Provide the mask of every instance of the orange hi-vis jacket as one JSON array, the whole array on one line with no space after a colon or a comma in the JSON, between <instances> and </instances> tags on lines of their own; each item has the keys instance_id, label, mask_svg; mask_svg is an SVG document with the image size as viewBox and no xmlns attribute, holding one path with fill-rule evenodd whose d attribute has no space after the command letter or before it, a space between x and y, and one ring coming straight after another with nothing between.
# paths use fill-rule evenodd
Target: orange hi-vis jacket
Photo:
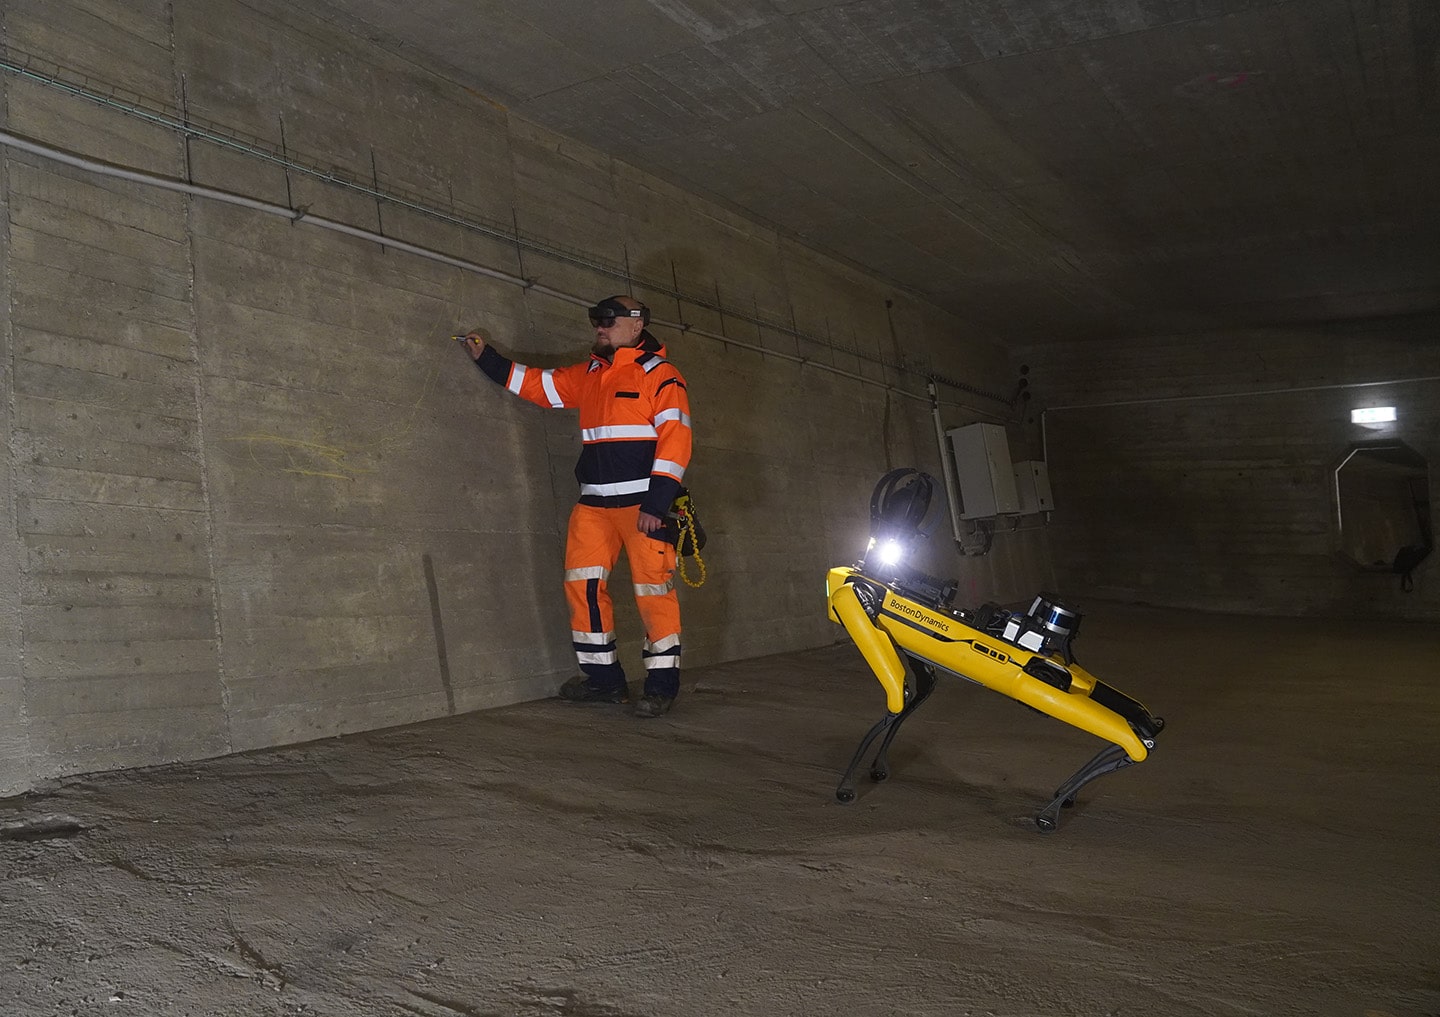
<instances>
[{"instance_id":1,"label":"orange hi-vis jacket","mask_svg":"<svg viewBox=\"0 0 1440 1017\"><path fill-rule=\"evenodd\" d=\"M490 378L522 398L545 408L578 408L583 447L575 469L582 504L606 507L641 505L641 511L663 518L678 493L691 457L692 433L687 388L679 370L665 358L665 347L646 330L638 346L615 349L612 362L593 355L588 362L552 369L539 369L515 363L487 345L476 364Z\"/></svg>"}]
</instances>

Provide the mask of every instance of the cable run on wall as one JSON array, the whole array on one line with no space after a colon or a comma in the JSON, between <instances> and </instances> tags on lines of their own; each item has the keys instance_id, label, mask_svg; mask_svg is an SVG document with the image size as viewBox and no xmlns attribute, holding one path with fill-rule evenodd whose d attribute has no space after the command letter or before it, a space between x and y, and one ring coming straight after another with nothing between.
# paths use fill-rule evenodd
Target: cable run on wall
<instances>
[{"instance_id":1,"label":"cable run on wall","mask_svg":"<svg viewBox=\"0 0 1440 1017\"><path fill-rule=\"evenodd\" d=\"M72 153L0 129L0 145L99 175L242 207L297 223L337 232L520 287L580 307L590 307L590 299L543 285L517 275L346 223L311 214L278 204L133 168L120 166ZM920 401L926 397L859 374L795 354L770 349L656 316L652 323L712 339L729 345L807 366L891 391L910 399ZM989 411L959 402L952 404L982 415L996 417Z\"/></svg>"},{"instance_id":2,"label":"cable run on wall","mask_svg":"<svg viewBox=\"0 0 1440 1017\"><path fill-rule=\"evenodd\" d=\"M517 224L502 224L469 211L438 208L419 196L361 181L340 169L305 160L260 139L161 105L115 86L98 87L84 77L7 47L0 49L0 70L182 135L187 139L202 141L332 185L558 261L637 284L649 292L721 314L726 320L737 320L903 374L987 399L1014 408L1014 398L905 362L894 361L798 328L794 323L728 306L718 300L684 292L672 283L633 276L628 267L521 231ZM305 215L301 211L213 188L142 173L139 182L184 184L186 193L242 205L273 214L279 208L289 218L344 232L416 254L425 251L455 265L588 307L587 300L541 286L536 280L497 270L389 238L385 234ZM656 318L656 323L771 356L814 367L892 390L920 402L927 398L797 354L789 354L695 327L685 322L666 322ZM99 173L112 164L63 152L35 140L6 136L47 151L27 150L52 159L57 152L91 164L80 167ZM1004 415L956 402L958 406L998 419Z\"/></svg>"}]
</instances>

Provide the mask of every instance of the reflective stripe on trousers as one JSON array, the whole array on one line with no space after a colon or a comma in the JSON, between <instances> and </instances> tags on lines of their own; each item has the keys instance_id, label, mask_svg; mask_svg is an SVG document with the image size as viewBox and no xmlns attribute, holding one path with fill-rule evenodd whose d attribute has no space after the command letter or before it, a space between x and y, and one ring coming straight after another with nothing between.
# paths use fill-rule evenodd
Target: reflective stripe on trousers
<instances>
[{"instance_id":1,"label":"reflective stripe on trousers","mask_svg":"<svg viewBox=\"0 0 1440 1017\"><path fill-rule=\"evenodd\" d=\"M627 556L637 607L645 629L643 651L646 673L644 695L675 696L678 692L681 649L679 599L674 587L675 548L666 541L642 533L636 528L640 506L610 508L576 504L570 516L565 555L565 590L570 612L572 636L580 668L597 686L608 687L626 681L616 650L614 613L607 582L623 548Z\"/></svg>"}]
</instances>

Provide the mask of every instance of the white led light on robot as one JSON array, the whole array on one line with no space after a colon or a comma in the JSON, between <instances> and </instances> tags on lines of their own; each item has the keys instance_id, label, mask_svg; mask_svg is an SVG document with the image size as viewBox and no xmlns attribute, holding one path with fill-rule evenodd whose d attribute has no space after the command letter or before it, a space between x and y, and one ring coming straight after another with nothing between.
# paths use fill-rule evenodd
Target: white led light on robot
<instances>
[{"instance_id":1,"label":"white led light on robot","mask_svg":"<svg viewBox=\"0 0 1440 1017\"><path fill-rule=\"evenodd\" d=\"M899 564L905 556L905 547L897 540L887 540L881 547L879 553L880 560L884 565L891 566Z\"/></svg>"}]
</instances>

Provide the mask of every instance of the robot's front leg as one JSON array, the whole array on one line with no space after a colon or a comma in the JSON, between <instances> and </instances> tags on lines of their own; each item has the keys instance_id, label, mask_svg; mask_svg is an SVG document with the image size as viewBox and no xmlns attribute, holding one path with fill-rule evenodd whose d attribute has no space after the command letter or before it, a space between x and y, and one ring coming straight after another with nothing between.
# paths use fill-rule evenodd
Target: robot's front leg
<instances>
[{"instance_id":1,"label":"robot's front leg","mask_svg":"<svg viewBox=\"0 0 1440 1017\"><path fill-rule=\"evenodd\" d=\"M837 800L847 803L854 800L855 794L851 779L855 770L877 738L884 734L885 739L872 767L872 774L877 780L889 775L884 756L901 720L917 703L907 701L904 665L890 636L877 628L853 586L847 584L836 590L831 599L831 608L859 650L886 692L887 714L870 729L862 740L842 778L836 792Z\"/></svg>"},{"instance_id":2,"label":"robot's front leg","mask_svg":"<svg viewBox=\"0 0 1440 1017\"><path fill-rule=\"evenodd\" d=\"M901 714L887 714L871 728L860 742L836 789L836 799L843 804L848 804L854 801L856 794L852 781L853 774L875 739L889 729L890 733L883 744L888 745L898 724Z\"/></svg>"},{"instance_id":3,"label":"robot's front leg","mask_svg":"<svg viewBox=\"0 0 1440 1017\"><path fill-rule=\"evenodd\" d=\"M907 654L911 672L916 681L913 697L908 700L904 708L891 725L871 766L870 775L873 781L880 782L885 780L889 777L888 749L894 740L903 721L923 704L934 690L935 680L933 668L926 662L910 654Z\"/></svg>"},{"instance_id":4,"label":"robot's front leg","mask_svg":"<svg viewBox=\"0 0 1440 1017\"><path fill-rule=\"evenodd\" d=\"M870 747L879 736L884 735L880 748L871 764L869 775L874 782L885 781L889 775L888 750L905 720L928 699L935 686L933 670L922 661L910 656L912 672L916 677L915 693L899 713L889 713L872 727L863 738L845 771L837 788L836 795L838 801L848 804L854 800L856 794L851 778Z\"/></svg>"}]
</instances>

